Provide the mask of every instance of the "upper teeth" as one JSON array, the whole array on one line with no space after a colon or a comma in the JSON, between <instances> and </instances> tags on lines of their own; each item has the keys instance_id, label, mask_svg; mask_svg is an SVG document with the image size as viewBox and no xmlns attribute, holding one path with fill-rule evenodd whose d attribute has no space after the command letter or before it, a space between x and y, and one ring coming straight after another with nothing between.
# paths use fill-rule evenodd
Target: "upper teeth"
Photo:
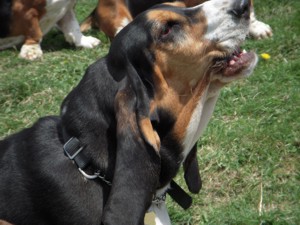
<instances>
[{"instance_id":1,"label":"upper teeth","mask_svg":"<svg viewBox=\"0 0 300 225\"><path fill-rule=\"evenodd\" d=\"M243 53L247 53L247 52L244 48L242 52Z\"/></svg>"}]
</instances>

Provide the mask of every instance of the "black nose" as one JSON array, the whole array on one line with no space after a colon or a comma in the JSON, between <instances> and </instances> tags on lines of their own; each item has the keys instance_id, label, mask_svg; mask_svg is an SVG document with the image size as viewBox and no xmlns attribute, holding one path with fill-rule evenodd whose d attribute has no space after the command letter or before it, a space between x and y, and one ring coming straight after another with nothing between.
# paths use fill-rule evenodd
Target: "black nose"
<instances>
[{"instance_id":1,"label":"black nose","mask_svg":"<svg viewBox=\"0 0 300 225\"><path fill-rule=\"evenodd\" d=\"M243 18L248 19L250 18L250 8L251 0L236 0L231 11L231 13L235 16L239 18Z\"/></svg>"}]
</instances>

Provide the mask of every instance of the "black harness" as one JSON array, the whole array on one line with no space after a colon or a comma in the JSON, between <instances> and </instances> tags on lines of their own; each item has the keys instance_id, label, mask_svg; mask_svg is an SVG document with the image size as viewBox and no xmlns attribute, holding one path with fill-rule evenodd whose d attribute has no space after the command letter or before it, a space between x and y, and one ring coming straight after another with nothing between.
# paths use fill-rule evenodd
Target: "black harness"
<instances>
[{"instance_id":1,"label":"black harness","mask_svg":"<svg viewBox=\"0 0 300 225\"><path fill-rule=\"evenodd\" d=\"M64 154L71 160L75 163L78 168L81 174L86 178L90 180L95 179L99 179L108 186L112 186L112 182L108 180L103 172L99 170L95 170L93 174L89 174L84 171L91 163L91 159L84 154L84 150L85 146L83 146L79 140L75 137L70 137L68 136L64 129L63 134L64 140L68 140L63 146ZM162 202L164 202L166 198L166 194L168 193L174 201L178 203L183 209L188 209L192 203L192 199L173 179L170 184L170 188L164 193L160 196L154 196L152 202L153 203L158 205ZM69 137L68 138L65 139L65 137Z\"/></svg>"},{"instance_id":2,"label":"black harness","mask_svg":"<svg viewBox=\"0 0 300 225\"><path fill-rule=\"evenodd\" d=\"M90 165L91 160L85 155L83 151L85 147L81 143L77 138L73 137L72 137L64 144L63 148L65 155L77 165L78 169L83 176L89 180L98 178L106 184L110 186L111 186L112 183L107 179L106 179L105 175L102 171L98 170L95 170L93 174L88 174L83 170L86 168Z\"/></svg>"}]
</instances>

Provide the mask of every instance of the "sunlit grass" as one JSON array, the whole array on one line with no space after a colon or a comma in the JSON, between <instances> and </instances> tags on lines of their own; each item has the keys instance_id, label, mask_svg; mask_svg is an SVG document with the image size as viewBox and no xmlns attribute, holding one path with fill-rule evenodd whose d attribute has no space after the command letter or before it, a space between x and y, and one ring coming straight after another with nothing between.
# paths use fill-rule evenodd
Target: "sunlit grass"
<instances>
[{"instance_id":1,"label":"sunlit grass","mask_svg":"<svg viewBox=\"0 0 300 225\"><path fill-rule=\"evenodd\" d=\"M299 224L300 218L300 153L300 45L300 6L297 0L267 0L255 2L257 17L273 27L274 37L270 39L257 41L249 40L245 45L246 49L254 49L258 54L267 53L272 57L268 60L261 59L254 73L249 79L237 82L223 89L213 117L204 135L199 142L198 156L203 183L203 188L199 195L193 195L194 203L190 209L185 211L178 207L172 200L168 199L168 205L172 221L177 224ZM28 62L18 58L18 50L11 49L0 52L0 137L4 137L25 127L32 125L37 118L48 115L58 114L61 102L65 96L79 81L88 65L107 53L109 45L107 38L101 33L91 30L89 34L102 39L102 45L94 49L77 49L65 42L63 36L59 31L53 30L44 38L43 43L44 56L42 60L34 62ZM81 22L94 7L97 1L80 0L76 8L78 17ZM176 179L185 187L181 174Z\"/></svg>"}]
</instances>

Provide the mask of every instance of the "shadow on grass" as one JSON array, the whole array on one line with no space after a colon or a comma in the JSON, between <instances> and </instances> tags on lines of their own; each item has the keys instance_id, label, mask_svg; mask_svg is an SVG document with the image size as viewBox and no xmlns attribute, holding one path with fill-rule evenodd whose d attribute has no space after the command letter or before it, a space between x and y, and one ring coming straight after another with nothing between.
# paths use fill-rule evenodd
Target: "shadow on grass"
<instances>
[{"instance_id":1,"label":"shadow on grass","mask_svg":"<svg viewBox=\"0 0 300 225\"><path fill-rule=\"evenodd\" d=\"M55 30L52 30L47 34L43 37L43 40L41 44L41 47L44 52L48 52L59 51L63 49L75 49L75 46L72 45L67 42L66 41L64 37L63 33L58 30L54 29Z\"/></svg>"},{"instance_id":2,"label":"shadow on grass","mask_svg":"<svg viewBox=\"0 0 300 225\"><path fill-rule=\"evenodd\" d=\"M50 52L59 51L63 49L76 49L75 45L70 44L66 41L62 32L56 29L52 29L48 34L43 37L43 40L41 44L42 50L45 52ZM98 30L91 30L89 31L84 33L85 36L91 36L100 39L101 43L104 44L110 44L110 40L109 39L103 32L99 32Z\"/></svg>"}]
</instances>

